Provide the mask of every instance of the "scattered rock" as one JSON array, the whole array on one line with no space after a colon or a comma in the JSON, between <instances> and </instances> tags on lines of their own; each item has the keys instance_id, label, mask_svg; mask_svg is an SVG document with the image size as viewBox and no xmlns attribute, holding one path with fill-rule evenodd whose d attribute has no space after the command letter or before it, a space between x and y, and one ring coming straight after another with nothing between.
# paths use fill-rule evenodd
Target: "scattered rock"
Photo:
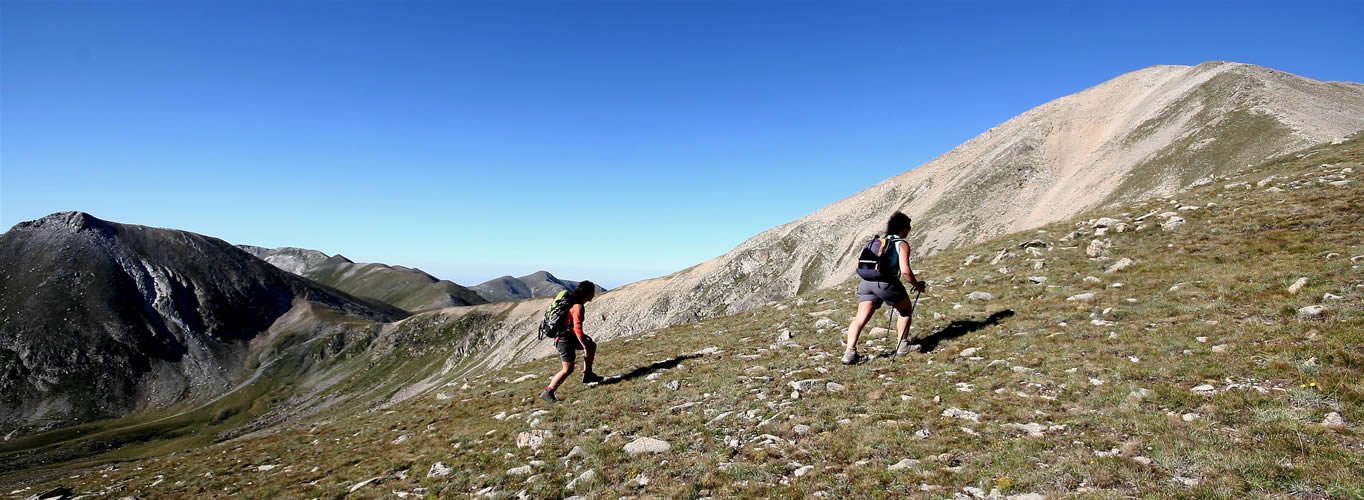
<instances>
[{"instance_id":1,"label":"scattered rock","mask_svg":"<svg viewBox=\"0 0 1364 500\"><path fill-rule=\"evenodd\" d=\"M640 437L629 443L623 447L624 451L633 456L643 453L662 453L670 450L671 446L668 442L650 437Z\"/></svg>"},{"instance_id":2,"label":"scattered rock","mask_svg":"<svg viewBox=\"0 0 1364 500\"><path fill-rule=\"evenodd\" d=\"M947 409L942 412L942 416L946 417L957 418L979 423L979 414L969 411L953 407Z\"/></svg>"},{"instance_id":3,"label":"scattered rock","mask_svg":"<svg viewBox=\"0 0 1364 500\"><path fill-rule=\"evenodd\" d=\"M1001 250L992 260L989 265L997 265L1004 259L1011 255L1007 248Z\"/></svg>"},{"instance_id":4,"label":"scattered rock","mask_svg":"<svg viewBox=\"0 0 1364 500\"><path fill-rule=\"evenodd\" d=\"M382 479L382 477L374 477L369 479L368 479L354 485L349 489L349 493L354 493L359 490L371 484L376 483Z\"/></svg>"},{"instance_id":5,"label":"scattered rock","mask_svg":"<svg viewBox=\"0 0 1364 500\"><path fill-rule=\"evenodd\" d=\"M831 319L824 316L814 323L814 327L818 330L833 328L837 328L839 327L838 323Z\"/></svg>"},{"instance_id":6,"label":"scattered rock","mask_svg":"<svg viewBox=\"0 0 1364 500\"><path fill-rule=\"evenodd\" d=\"M920 464L920 460L906 458L888 467L888 470L893 471L897 471L907 469L916 469Z\"/></svg>"},{"instance_id":7,"label":"scattered rock","mask_svg":"<svg viewBox=\"0 0 1364 500\"><path fill-rule=\"evenodd\" d=\"M788 329L784 329L779 332L777 338L777 342L787 342L793 340L793 333Z\"/></svg>"},{"instance_id":8,"label":"scattered rock","mask_svg":"<svg viewBox=\"0 0 1364 500\"><path fill-rule=\"evenodd\" d=\"M1095 298L1095 294L1091 292L1087 292L1085 293L1076 294L1071 296L1066 299L1068 301L1091 301Z\"/></svg>"},{"instance_id":9,"label":"scattered rock","mask_svg":"<svg viewBox=\"0 0 1364 500\"><path fill-rule=\"evenodd\" d=\"M441 478L450 475L453 471L453 469L442 462L437 462L431 466L427 476L429 478Z\"/></svg>"},{"instance_id":10,"label":"scattered rock","mask_svg":"<svg viewBox=\"0 0 1364 500\"><path fill-rule=\"evenodd\" d=\"M528 447L532 449L538 449L543 446L544 442L552 436L551 432L547 430L532 430L528 432L522 432L518 434L516 444L518 448L524 448Z\"/></svg>"},{"instance_id":11,"label":"scattered rock","mask_svg":"<svg viewBox=\"0 0 1364 500\"><path fill-rule=\"evenodd\" d=\"M991 300L995 297L991 293L980 291L971 292L968 296L968 300L979 301L986 301Z\"/></svg>"},{"instance_id":12,"label":"scattered rock","mask_svg":"<svg viewBox=\"0 0 1364 500\"><path fill-rule=\"evenodd\" d=\"M1214 386L1208 384L1204 384L1192 388L1192 392L1202 395L1210 395L1216 392L1216 390Z\"/></svg>"},{"instance_id":13,"label":"scattered rock","mask_svg":"<svg viewBox=\"0 0 1364 500\"><path fill-rule=\"evenodd\" d=\"M576 478L569 482L565 487L571 491L576 491L579 486L589 484L595 480L597 476L597 474L594 469L589 469L581 474Z\"/></svg>"},{"instance_id":14,"label":"scattered rock","mask_svg":"<svg viewBox=\"0 0 1364 500\"><path fill-rule=\"evenodd\" d=\"M1041 424L1032 422L1026 424L1012 423L1006 424L1005 427L1021 431L1025 433L1030 437L1043 437L1047 427Z\"/></svg>"},{"instance_id":15,"label":"scattered rock","mask_svg":"<svg viewBox=\"0 0 1364 500\"><path fill-rule=\"evenodd\" d=\"M1036 284L1042 284L1047 281L1047 277L1043 276L1032 276L1028 278L1031 283Z\"/></svg>"},{"instance_id":16,"label":"scattered rock","mask_svg":"<svg viewBox=\"0 0 1364 500\"><path fill-rule=\"evenodd\" d=\"M569 459L581 456L585 453L581 446L574 446L564 458Z\"/></svg>"},{"instance_id":17,"label":"scattered rock","mask_svg":"<svg viewBox=\"0 0 1364 500\"><path fill-rule=\"evenodd\" d=\"M1143 465L1152 465L1153 460L1147 457L1143 456L1135 456L1133 460Z\"/></svg>"},{"instance_id":18,"label":"scattered rock","mask_svg":"<svg viewBox=\"0 0 1364 500\"><path fill-rule=\"evenodd\" d=\"M798 478L804 476L808 474L814 470L814 465L806 465L799 468L794 471L794 476Z\"/></svg>"},{"instance_id":19,"label":"scattered rock","mask_svg":"<svg viewBox=\"0 0 1364 500\"><path fill-rule=\"evenodd\" d=\"M1136 263L1131 258L1122 258L1116 262L1111 266L1105 270L1105 273L1113 273L1121 271L1126 269L1130 267Z\"/></svg>"},{"instance_id":20,"label":"scattered rock","mask_svg":"<svg viewBox=\"0 0 1364 500\"><path fill-rule=\"evenodd\" d=\"M1342 298L1344 297L1330 293L1325 293L1323 296L1323 301L1338 300L1344 299Z\"/></svg>"},{"instance_id":21,"label":"scattered rock","mask_svg":"<svg viewBox=\"0 0 1364 500\"><path fill-rule=\"evenodd\" d=\"M794 381L787 383L794 390L803 392L808 391L817 384L825 381L822 379L808 379L804 380Z\"/></svg>"},{"instance_id":22,"label":"scattered rock","mask_svg":"<svg viewBox=\"0 0 1364 500\"><path fill-rule=\"evenodd\" d=\"M648 476L642 473L630 482L630 486L641 488L647 486L650 482Z\"/></svg>"},{"instance_id":23,"label":"scattered rock","mask_svg":"<svg viewBox=\"0 0 1364 500\"><path fill-rule=\"evenodd\" d=\"M828 382L826 385L826 390L829 392L842 392L846 390L846 386L835 382Z\"/></svg>"},{"instance_id":24,"label":"scattered rock","mask_svg":"<svg viewBox=\"0 0 1364 500\"><path fill-rule=\"evenodd\" d=\"M960 357L969 357L974 356L981 349L977 347L972 347L968 348L962 350L958 355Z\"/></svg>"},{"instance_id":25,"label":"scattered rock","mask_svg":"<svg viewBox=\"0 0 1364 500\"><path fill-rule=\"evenodd\" d=\"M1102 281L1102 279L1092 276L1088 276L1082 279L1082 281L1086 283L1091 283L1095 284L1103 282Z\"/></svg>"},{"instance_id":26,"label":"scattered rock","mask_svg":"<svg viewBox=\"0 0 1364 500\"><path fill-rule=\"evenodd\" d=\"M1306 286L1308 282L1308 278L1302 277L1298 279L1287 288L1287 292L1290 294L1297 294L1302 288Z\"/></svg>"},{"instance_id":27,"label":"scattered rock","mask_svg":"<svg viewBox=\"0 0 1364 500\"><path fill-rule=\"evenodd\" d=\"M523 466L512 468L507 470L505 474L512 475L527 475L531 474L532 470L532 465L524 465Z\"/></svg>"},{"instance_id":28,"label":"scattered rock","mask_svg":"<svg viewBox=\"0 0 1364 500\"><path fill-rule=\"evenodd\" d=\"M668 382L665 386L667 389L675 391L680 389L680 381L675 380Z\"/></svg>"},{"instance_id":29,"label":"scattered rock","mask_svg":"<svg viewBox=\"0 0 1364 500\"><path fill-rule=\"evenodd\" d=\"M808 425L798 424L793 427L793 432L802 435L807 434L813 429Z\"/></svg>"},{"instance_id":30,"label":"scattered rock","mask_svg":"<svg viewBox=\"0 0 1364 500\"><path fill-rule=\"evenodd\" d=\"M1323 319L1328 311L1323 305L1311 305L1298 309L1296 316L1298 320L1303 321Z\"/></svg>"},{"instance_id":31,"label":"scattered rock","mask_svg":"<svg viewBox=\"0 0 1364 500\"><path fill-rule=\"evenodd\" d=\"M1217 353L1224 353L1228 351L1229 347L1224 344L1220 344L1212 347L1210 351Z\"/></svg>"},{"instance_id":32,"label":"scattered rock","mask_svg":"<svg viewBox=\"0 0 1364 500\"><path fill-rule=\"evenodd\" d=\"M1324 426L1334 428L1343 428L1345 424L1343 417L1337 412L1331 412L1326 414L1322 424Z\"/></svg>"},{"instance_id":33,"label":"scattered rock","mask_svg":"<svg viewBox=\"0 0 1364 500\"><path fill-rule=\"evenodd\" d=\"M1100 240L1096 239L1091 241L1086 250L1086 255L1091 258L1099 258L1105 256L1108 250L1111 246L1111 242L1108 240Z\"/></svg>"},{"instance_id":34,"label":"scattered rock","mask_svg":"<svg viewBox=\"0 0 1364 500\"><path fill-rule=\"evenodd\" d=\"M1177 231L1187 222L1181 217L1175 216L1160 225L1163 231Z\"/></svg>"},{"instance_id":35,"label":"scattered rock","mask_svg":"<svg viewBox=\"0 0 1364 500\"><path fill-rule=\"evenodd\" d=\"M1191 422L1201 417L1201 415L1197 413L1184 413L1181 417L1184 422Z\"/></svg>"}]
</instances>

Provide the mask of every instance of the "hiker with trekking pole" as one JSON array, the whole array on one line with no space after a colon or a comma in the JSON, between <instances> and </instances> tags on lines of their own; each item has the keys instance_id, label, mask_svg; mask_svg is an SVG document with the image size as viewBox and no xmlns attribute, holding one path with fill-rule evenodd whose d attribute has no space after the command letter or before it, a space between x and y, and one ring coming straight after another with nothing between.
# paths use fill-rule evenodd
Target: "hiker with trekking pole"
<instances>
[{"instance_id":1,"label":"hiker with trekking pole","mask_svg":"<svg viewBox=\"0 0 1364 500\"><path fill-rule=\"evenodd\" d=\"M884 236L873 239L864 246L858 262L857 273L862 279L856 291L859 302L857 315L848 328L846 349L841 362L848 366L866 361L866 357L857 352L857 342L864 327L876 310L884 303L890 303L900 316L896 329L897 339L895 354L901 356L909 354L916 350L908 335L914 309L919 295L926 290L926 284L917 278L909 265L910 248L905 239L910 231L912 223L911 218L901 212L896 212L888 220ZM902 278L916 290L916 297L911 301Z\"/></svg>"},{"instance_id":2,"label":"hiker with trekking pole","mask_svg":"<svg viewBox=\"0 0 1364 500\"><path fill-rule=\"evenodd\" d=\"M540 338L555 338L555 348L559 353L562 364L561 370L555 374L539 397L547 403L558 403L555 392L574 370L576 350L584 350L584 374L582 380L584 384L599 382L605 379L593 371L593 365L597 344L584 333L583 324L585 317L584 305L595 297L596 285L590 281L581 281L573 291L561 291L551 303L542 322L539 334Z\"/></svg>"}]
</instances>

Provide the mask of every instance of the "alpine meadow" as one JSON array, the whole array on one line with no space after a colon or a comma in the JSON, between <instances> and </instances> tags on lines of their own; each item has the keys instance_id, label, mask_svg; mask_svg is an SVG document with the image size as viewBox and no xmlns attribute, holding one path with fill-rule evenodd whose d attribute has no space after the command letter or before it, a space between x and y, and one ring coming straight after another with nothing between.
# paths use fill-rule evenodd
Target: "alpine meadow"
<instances>
[{"instance_id":1,"label":"alpine meadow","mask_svg":"<svg viewBox=\"0 0 1364 500\"><path fill-rule=\"evenodd\" d=\"M1364 498L1364 83L1332 80L1359 68L1333 59L1351 39L1332 20L1308 41L1299 21L1360 17L1348 3L1310 3L1265 40L1249 40L1238 24L1276 22L1285 5L1188 2L1197 15L1155 14L1132 5L1045 2L932 4L660 2L426 3L135 4L3 0L3 168L7 233L0 234L0 497L30 500L90 498L956 498ZM878 116L932 114L942 125L891 127ZM987 84L965 76L989 67L1011 75ZM919 153L910 167L861 166ZM1260 49L1264 61L1200 60L1248 54ZM831 171L859 181L835 185Z\"/></svg>"}]
</instances>

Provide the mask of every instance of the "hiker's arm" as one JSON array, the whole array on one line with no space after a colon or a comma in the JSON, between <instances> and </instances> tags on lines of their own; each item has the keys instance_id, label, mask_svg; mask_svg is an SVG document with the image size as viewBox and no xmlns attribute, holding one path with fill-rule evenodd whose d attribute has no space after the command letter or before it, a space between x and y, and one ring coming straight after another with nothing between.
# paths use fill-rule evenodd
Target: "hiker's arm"
<instances>
[{"instance_id":1,"label":"hiker's arm","mask_svg":"<svg viewBox=\"0 0 1364 500\"><path fill-rule=\"evenodd\" d=\"M572 323L574 332L580 343L584 340L583 317L583 306L580 304L575 304L570 308L569 313Z\"/></svg>"},{"instance_id":2,"label":"hiker's arm","mask_svg":"<svg viewBox=\"0 0 1364 500\"><path fill-rule=\"evenodd\" d=\"M911 268L909 264L909 255L910 251L908 243L900 240L897 244L901 245L897 254L901 271L901 275L908 280L912 287L918 288L919 281Z\"/></svg>"}]
</instances>

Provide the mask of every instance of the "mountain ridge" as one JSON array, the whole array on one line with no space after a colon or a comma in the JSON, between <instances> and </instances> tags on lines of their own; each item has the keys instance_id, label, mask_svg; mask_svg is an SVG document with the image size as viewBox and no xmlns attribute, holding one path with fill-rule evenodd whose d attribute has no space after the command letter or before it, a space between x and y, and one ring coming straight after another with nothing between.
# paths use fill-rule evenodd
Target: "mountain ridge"
<instances>
[{"instance_id":1,"label":"mountain ridge","mask_svg":"<svg viewBox=\"0 0 1364 500\"><path fill-rule=\"evenodd\" d=\"M279 318L307 303L321 306L342 317L369 322L389 322L408 315L398 308L354 297L281 271L221 240L188 232L109 222L82 212L63 212L19 224L0 236L0 389L0 423L6 427L44 428L106 418L213 398L231 389L246 372L257 343Z\"/></svg>"},{"instance_id":2,"label":"mountain ridge","mask_svg":"<svg viewBox=\"0 0 1364 500\"><path fill-rule=\"evenodd\" d=\"M449 307L481 304L488 302L475 291L450 281L437 278L417 268L376 263L357 263L340 254L328 255L320 251L293 247L269 248L247 245L237 246L284 270L355 295L380 301L413 313Z\"/></svg>"}]
</instances>

